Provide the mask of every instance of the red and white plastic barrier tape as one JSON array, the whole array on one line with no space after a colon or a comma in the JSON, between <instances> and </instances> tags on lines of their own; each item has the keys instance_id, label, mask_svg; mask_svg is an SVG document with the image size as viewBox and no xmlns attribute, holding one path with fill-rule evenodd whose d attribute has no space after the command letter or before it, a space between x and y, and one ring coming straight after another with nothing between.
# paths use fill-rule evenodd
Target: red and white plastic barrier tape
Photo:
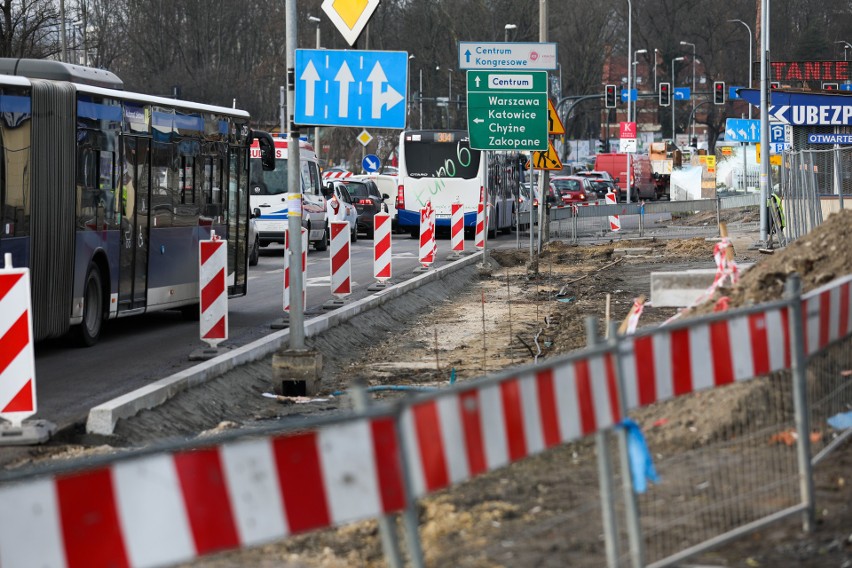
<instances>
[{"instance_id":1,"label":"red and white plastic barrier tape","mask_svg":"<svg viewBox=\"0 0 852 568\"><path fill-rule=\"evenodd\" d=\"M458 202L451 204L451 251L455 253L460 253L464 252L464 224L463 205Z\"/></svg>"},{"instance_id":2,"label":"red and white plastic barrier tape","mask_svg":"<svg viewBox=\"0 0 852 568\"><path fill-rule=\"evenodd\" d=\"M384 282L388 280L392 277L392 247L391 230L392 222L389 214L385 212L376 213L373 219L374 227L374 277L380 282Z\"/></svg>"},{"instance_id":3,"label":"red and white plastic barrier tape","mask_svg":"<svg viewBox=\"0 0 852 568\"><path fill-rule=\"evenodd\" d=\"M284 267L283 307L284 312L290 313L290 258L289 229L285 229L285 244ZM307 255L308 242L307 237L307 229L301 227L302 269L302 303L303 309L306 304L306 277Z\"/></svg>"},{"instance_id":4,"label":"red and white plastic barrier tape","mask_svg":"<svg viewBox=\"0 0 852 568\"><path fill-rule=\"evenodd\" d=\"M631 409L701 390L748 379L790 367L790 344L787 308L779 308L756 313L745 314L710 322L684 324L678 328L658 327L652 333L628 337L620 344L627 408Z\"/></svg>"},{"instance_id":5,"label":"red and white plastic barrier tape","mask_svg":"<svg viewBox=\"0 0 852 568\"><path fill-rule=\"evenodd\" d=\"M402 431L413 485L412 492L417 497L527 457L564 442L577 439L618 423L621 419L618 409L614 357L609 352L586 358L568 361L546 369L500 382L449 393L430 400L413 404L403 412Z\"/></svg>"},{"instance_id":6,"label":"red and white plastic barrier tape","mask_svg":"<svg viewBox=\"0 0 852 568\"><path fill-rule=\"evenodd\" d=\"M32 317L29 268L12 268L11 253L5 253L5 268L0 269L0 417L9 421L14 428L21 428L23 420L37 412Z\"/></svg>"},{"instance_id":7,"label":"red and white plastic barrier tape","mask_svg":"<svg viewBox=\"0 0 852 568\"><path fill-rule=\"evenodd\" d=\"M716 288L724 284L725 280L730 280L731 285L735 285L738 281L739 275L737 264L733 259L728 259L727 251L731 244L727 238L722 238L714 247L713 255L717 268L716 276L708 295L712 295Z\"/></svg>"},{"instance_id":8,"label":"red and white plastic barrier tape","mask_svg":"<svg viewBox=\"0 0 852 568\"><path fill-rule=\"evenodd\" d=\"M227 254L227 241L221 239L211 230L211 239L199 241L199 254L200 266L199 273L200 303L200 339L214 348L221 342L228 339L228 300L226 280Z\"/></svg>"},{"instance_id":9,"label":"red and white plastic barrier tape","mask_svg":"<svg viewBox=\"0 0 852 568\"><path fill-rule=\"evenodd\" d=\"M351 294L350 240L351 234L349 223L345 221L332 221L330 224L331 238L330 255L330 271L331 293L338 297L344 297Z\"/></svg>"},{"instance_id":10,"label":"red and white plastic barrier tape","mask_svg":"<svg viewBox=\"0 0 852 568\"><path fill-rule=\"evenodd\" d=\"M248 439L203 449L147 456L85 471L0 486L0 565L7 567L51 566L61 568L86 568L97 566L151 567L181 563L209 553L259 544L294 534L394 512L405 506L395 423L391 417L353 421L295 435Z\"/></svg>"}]
</instances>

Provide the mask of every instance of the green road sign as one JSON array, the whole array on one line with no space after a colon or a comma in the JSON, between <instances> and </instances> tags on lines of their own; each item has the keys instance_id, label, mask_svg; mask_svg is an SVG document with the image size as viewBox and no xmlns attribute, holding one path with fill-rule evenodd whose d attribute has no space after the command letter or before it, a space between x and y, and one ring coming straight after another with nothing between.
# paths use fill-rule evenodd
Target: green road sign
<instances>
[{"instance_id":1,"label":"green road sign","mask_svg":"<svg viewBox=\"0 0 852 568\"><path fill-rule=\"evenodd\" d=\"M467 74L467 94L468 126L471 148L483 150L501 150L546 151L548 147L548 124L547 71L491 71L469 70Z\"/></svg>"}]
</instances>

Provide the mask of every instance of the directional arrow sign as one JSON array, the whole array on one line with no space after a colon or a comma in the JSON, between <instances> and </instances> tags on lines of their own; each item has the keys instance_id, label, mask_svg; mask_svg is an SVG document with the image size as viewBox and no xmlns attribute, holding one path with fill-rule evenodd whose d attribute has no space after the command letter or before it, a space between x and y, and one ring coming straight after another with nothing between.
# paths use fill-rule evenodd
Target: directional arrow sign
<instances>
[{"instance_id":1,"label":"directional arrow sign","mask_svg":"<svg viewBox=\"0 0 852 568\"><path fill-rule=\"evenodd\" d=\"M407 52L387 51L308 50L297 49L295 65L295 123L302 125L393 128L401 129L405 127L406 117L406 89L408 82L408 56Z\"/></svg>"},{"instance_id":2,"label":"directional arrow sign","mask_svg":"<svg viewBox=\"0 0 852 568\"><path fill-rule=\"evenodd\" d=\"M690 100L691 96L691 92L690 88L686 87L674 88L674 100Z\"/></svg>"},{"instance_id":3,"label":"directional arrow sign","mask_svg":"<svg viewBox=\"0 0 852 568\"><path fill-rule=\"evenodd\" d=\"M759 142L760 137L760 121L748 119L726 119L725 140L730 141L735 141L749 143Z\"/></svg>"},{"instance_id":4,"label":"directional arrow sign","mask_svg":"<svg viewBox=\"0 0 852 568\"><path fill-rule=\"evenodd\" d=\"M544 151L548 149L548 120L547 71L467 71L467 94L468 124L471 148L483 150L503 150Z\"/></svg>"},{"instance_id":5,"label":"directional arrow sign","mask_svg":"<svg viewBox=\"0 0 852 568\"><path fill-rule=\"evenodd\" d=\"M379 157L374 154L367 154L362 161L362 166L363 170L369 173L376 172L379 168L381 164Z\"/></svg>"}]
</instances>

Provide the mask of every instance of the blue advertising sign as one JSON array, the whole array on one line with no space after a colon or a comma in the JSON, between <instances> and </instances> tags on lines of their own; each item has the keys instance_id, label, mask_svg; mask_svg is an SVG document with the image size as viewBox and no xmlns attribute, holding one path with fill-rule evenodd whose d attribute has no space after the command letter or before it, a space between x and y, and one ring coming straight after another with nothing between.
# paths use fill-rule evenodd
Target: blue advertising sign
<instances>
[{"instance_id":1,"label":"blue advertising sign","mask_svg":"<svg viewBox=\"0 0 852 568\"><path fill-rule=\"evenodd\" d=\"M844 134L830 133L826 134L808 133L808 144L825 144L832 145L836 144L841 145L852 145L852 134Z\"/></svg>"},{"instance_id":2,"label":"blue advertising sign","mask_svg":"<svg viewBox=\"0 0 852 568\"><path fill-rule=\"evenodd\" d=\"M773 91L770 94L770 104L766 110L770 120L784 124L801 125L852 126L852 98L847 95L833 94L820 94L795 92ZM760 106L760 91L755 89L739 89L740 96L749 103L755 106Z\"/></svg>"},{"instance_id":3,"label":"blue advertising sign","mask_svg":"<svg viewBox=\"0 0 852 568\"><path fill-rule=\"evenodd\" d=\"M321 50L296 49L295 62L295 100L294 119L297 124L318 126L371 127L403 129L406 122L406 101L408 78L408 53L399 51Z\"/></svg>"},{"instance_id":4,"label":"blue advertising sign","mask_svg":"<svg viewBox=\"0 0 852 568\"><path fill-rule=\"evenodd\" d=\"M691 88L687 87L674 88L674 100L690 100L691 96Z\"/></svg>"},{"instance_id":5,"label":"blue advertising sign","mask_svg":"<svg viewBox=\"0 0 852 568\"><path fill-rule=\"evenodd\" d=\"M367 154L362 161L362 167L365 172L372 173L378 171L381 165L381 161L377 155L371 154Z\"/></svg>"},{"instance_id":6,"label":"blue advertising sign","mask_svg":"<svg viewBox=\"0 0 852 568\"><path fill-rule=\"evenodd\" d=\"M760 141L760 121L749 119L730 119L726 119L725 140L752 143Z\"/></svg>"}]
</instances>

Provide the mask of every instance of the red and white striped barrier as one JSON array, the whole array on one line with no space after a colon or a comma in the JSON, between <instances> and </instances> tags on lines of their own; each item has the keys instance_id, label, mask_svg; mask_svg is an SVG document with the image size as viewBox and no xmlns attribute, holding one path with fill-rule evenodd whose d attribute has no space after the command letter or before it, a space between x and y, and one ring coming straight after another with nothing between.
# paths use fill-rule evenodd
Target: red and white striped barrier
<instances>
[{"instance_id":1,"label":"red and white striped barrier","mask_svg":"<svg viewBox=\"0 0 852 568\"><path fill-rule=\"evenodd\" d=\"M406 455L412 477L412 493L417 497L517 461L561 443L576 439L617 424L621 419L618 407L614 356L609 352L573 360L502 382L454 392L424 402L416 403L404 410L401 425Z\"/></svg>"},{"instance_id":2,"label":"red and white striped barrier","mask_svg":"<svg viewBox=\"0 0 852 568\"><path fill-rule=\"evenodd\" d=\"M802 309L804 321L804 330L805 354L811 355L852 332L852 276L847 276L803 295L802 300Z\"/></svg>"},{"instance_id":3,"label":"red and white striped barrier","mask_svg":"<svg viewBox=\"0 0 852 568\"><path fill-rule=\"evenodd\" d=\"M464 223L463 204L456 202L451 205L451 248L452 254L456 257L461 256L464 252Z\"/></svg>"},{"instance_id":4,"label":"red and white striped barrier","mask_svg":"<svg viewBox=\"0 0 852 568\"><path fill-rule=\"evenodd\" d=\"M391 228L392 224L390 215L385 212L376 213L373 220L374 226L374 277L381 283L386 283L392 276L392 249Z\"/></svg>"},{"instance_id":5,"label":"red and white striped barrier","mask_svg":"<svg viewBox=\"0 0 852 568\"><path fill-rule=\"evenodd\" d=\"M345 221L332 221L330 225L331 237L330 255L331 293L341 299L351 293L350 240L351 236L349 223Z\"/></svg>"},{"instance_id":6,"label":"red and white striped barrier","mask_svg":"<svg viewBox=\"0 0 852 568\"><path fill-rule=\"evenodd\" d=\"M201 314L200 321L200 339L215 349L220 342L228 340L228 300L226 280L227 254L227 241L216 236L215 231L211 231L211 239L199 241L199 257L200 261L199 278L199 285L201 298L200 305Z\"/></svg>"},{"instance_id":7,"label":"red and white striped barrier","mask_svg":"<svg viewBox=\"0 0 852 568\"><path fill-rule=\"evenodd\" d=\"M285 266L284 273L283 306L284 312L289 314L290 308L290 258L289 229L285 229L285 249L284 262ZM308 243L307 234L307 229L301 227L302 269L302 287L303 309L306 304L306 276L307 254Z\"/></svg>"},{"instance_id":8,"label":"red and white striped barrier","mask_svg":"<svg viewBox=\"0 0 852 568\"><path fill-rule=\"evenodd\" d=\"M611 232L612 231L615 232L620 231L621 227L619 215L612 215L608 217ZM605 196L605 203L608 205L617 205L616 194L612 192L608 192Z\"/></svg>"},{"instance_id":9,"label":"red and white striped barrier","mask_svg":"<svg viewBox=\"0 0 852 568\"><path fill-rule=\"evenodd\" d=\"M420 222L419 260L423 268L427 268L435 261L434 219L434 213L431 205L431 201L428 201L425 207L421 209Z\"/></svg>"},{"instance_id":10,"label":"red and white striped barrier","mask_svg":"<svg viewBox=\"0 0 852 568\"><path fill-rule=\"evenodd\" d=\"M485 224L486 223L485 216L485 206L481 197L477 207L476 227L475 230L474 245L476 249L481 250L485 247L485 233L486 229Z\"/></svg>"},{"instance_id":11,"label":"red and white striped barrier","mask_svg":"<svg viewBox=\"0 0 852 568\"><path fill-rule=\"evenodd\" d=\"M343 179L351 177L353 174L347 171L343 172L332 171L330 172L323 172L322 176L323 180Z\"/></svg>"},{"instance_id":12,"label":"red and white striped barrier","mask_svg":"<svg viewBox=\"0 0 852 568\"><path fill-rule=\"evenodd\" d=\"M10 422L13 428L21 429L23 420L36 413L37 409L30 286L29 268L12 268L11 253L7 253L4 257L5 268L0 269L0 417Z\"/></svg>"},{"instance_id":13,"label":"red and white striped barrier","mask_svg":"<svg viewBox=\"0 0 852 568\"><path fill-rule=\"evenodd\" d=\"M787 308L775 308L764 312L736 315L727 319L701 323L685 322L678 328L661 327L649 334L628 337L620 344L627 410L705 389L746 380L789 367L791 355Z\"/></svg>"},{"instance_id":14,"label":"red and white striped barrier","mask_svg":"<svg viewBox=\"0 0 852 568\"><path fill-rule=\"evenodd\" d=\"M298 533L399 511L405 506L395 423L389 416L355 421L294 435L244 440L197 450L154 455L120 462L97 469L4 485L0 490L0 564L5 567L48 566L66 568L88 568L94 566L148 567L178 564L217 551L252 546Z\"/></svg>"}]
</instances>

